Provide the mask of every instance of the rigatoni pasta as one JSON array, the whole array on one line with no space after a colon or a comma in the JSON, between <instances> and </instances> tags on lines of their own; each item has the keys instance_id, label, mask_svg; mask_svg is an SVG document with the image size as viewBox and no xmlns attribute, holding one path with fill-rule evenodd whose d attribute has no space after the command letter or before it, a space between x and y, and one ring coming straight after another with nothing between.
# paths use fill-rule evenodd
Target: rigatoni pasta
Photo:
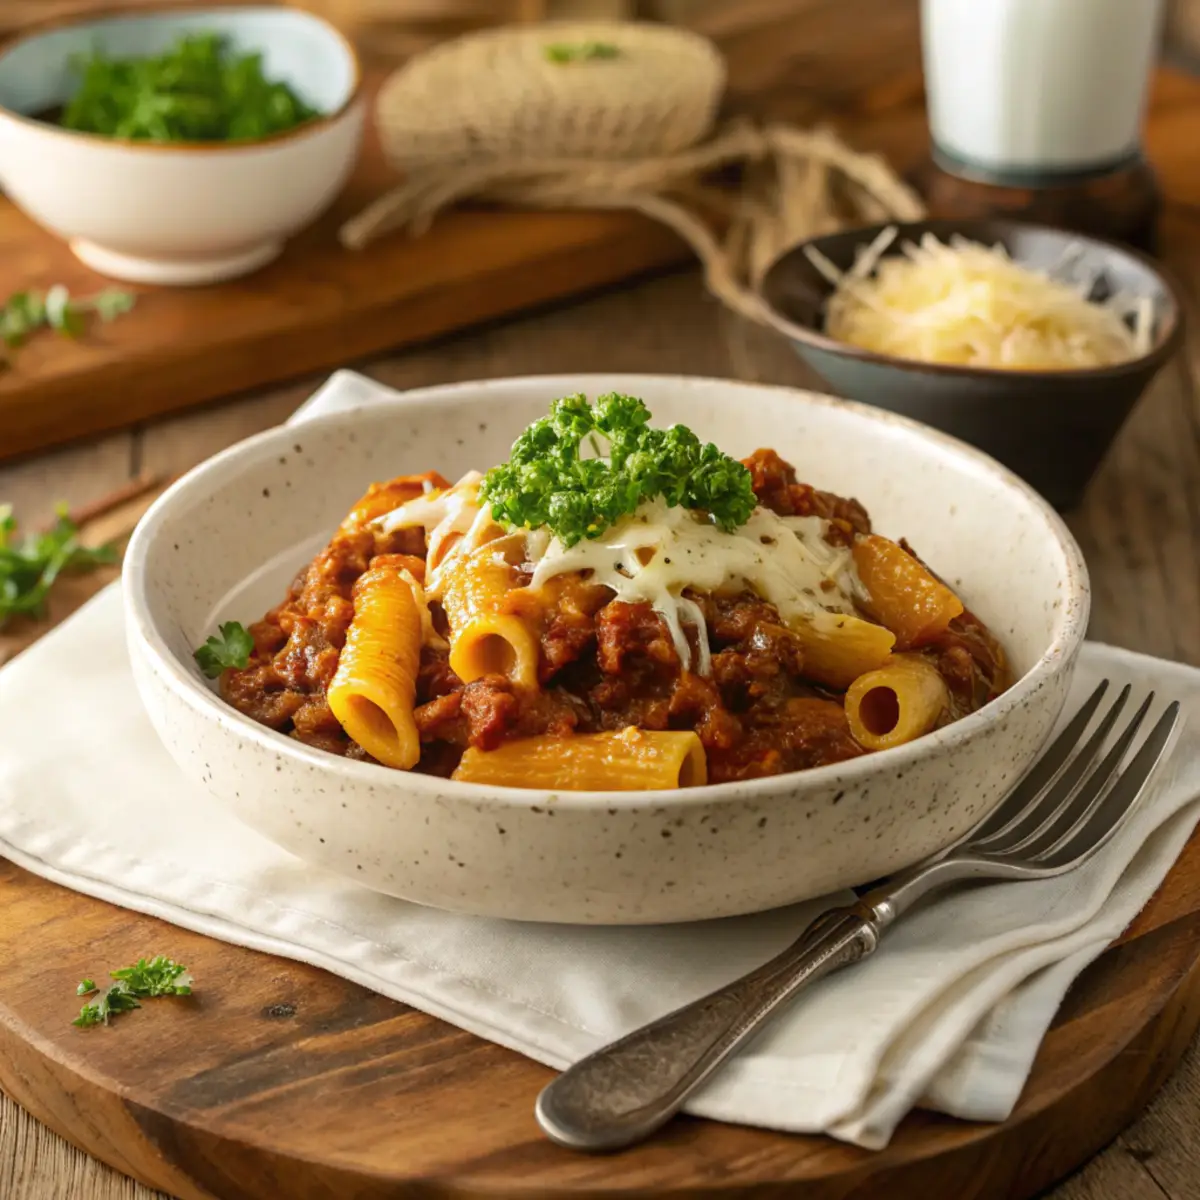
<instances>
[{"instance_id":1,"label":"rigatoni pasta","mask_svg":"<svg viewBox=\"0 0 1200 1200\"><path fill-rule=\"evenodd\" d=\"M704 785L707 777L705 751L695 731L643 730L630 725L619 731L555 737L521 738L504 742L491 751L468 747L452 777L457 780L499 786L534 787L543 790L589 790L622 791L660 790Z\"/></svg>"},{"instance_id":2,"label":"rigatoni pasta","mask_svg":"<svg viewBox=\"0 0 1200 1200\"><path fill-rule=\"evenodd\" d=\"M517 439L509 461L483 474L472 471L454 483L433 472L373 485L278 607L250 629L253 651L221 676L222 695L240 710L287 735L333 752L481 786L598 791L658 790L727 782L817 767L905 744L976 709L1009 685L1003 648L955 592L906 546L875 533L861 504L799 482L792 467L769 449L736 461L680 426L656 430L640 400L612 394L591 405L582 397L567 397Z\"/></svg>"},{"instance_id":3,"label":"rigatoni pasta","mask_svg":"<svg viewBox=\"0 0 1200 1200\"><path fill-rule=\"evenodd\" d=\"M420 740L413 713L421 652L424 641L423 600L420 586L402 556L379 556L353 587L354 614L327 695L329 707L349 737L375 759L391 768L408 769L416 765L420 757Z\"/></svg>"},{"instance_id":4,"label":"rigatoni pasta","mask_svg":"<svg viewBox=\"0 0 1200 1200\"><path fill-rule=\"evenodd\" d=\"M818 683L841 690L846 688L857 678L882 666L889 658L896 639L894 634L884 626L851 615L838 613L821 616L814 620L797 622L793 630L803 649L804 676Z\"/></svg>"},{"instance_id":5,"label":"rigatoni pasta","mask_svg":"<svg viewBox=\"0 0 1200 1200\"><path fill-rule=\"evenodd\" d=\"M846 691L845 708L851 732L857 741L868 750L882 750L901 745L931 732L950 711L950 694L945 680L931 660L914 654L896 654L883 666L858 677Z\"/></svg>"},{"instance_id":6,"label":"rigatoni pasta","mask_svg":"<svg viewBox=\"0 0 1200 1200\"><path fill-rule=\"evenodd\" d=\"M867 598L867 605L875 618L895 635L900 649L908 649L934 639L945 633L952 621L963 613L963 603L946 585L932 575L916 557L894 542L873 533L856 538L853 548L854 562Z\"/></svg>"},{"instance_id":7,"label":"rigatoni pasta","mask_svg":"<svg viewBox=\"0 0 1200 1200\"><path fill-rule=\"evenodd\" d=\"M441 599L450 630L450 666L465 684L487 675L503 675L522 687L535 687L537 682L538 646L535 632L523 618L508 607L517 586L514 568L498 553L485 549L457 559L447 568Z\"/></svg>"}]
</instances>

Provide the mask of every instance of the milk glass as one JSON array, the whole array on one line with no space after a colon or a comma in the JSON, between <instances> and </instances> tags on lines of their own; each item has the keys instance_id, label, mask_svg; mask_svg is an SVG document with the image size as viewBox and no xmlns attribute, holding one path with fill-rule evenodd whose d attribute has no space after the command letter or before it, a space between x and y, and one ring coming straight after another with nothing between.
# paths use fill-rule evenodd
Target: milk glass
<instances>
[{"instance_id":1,"label":"milk glass","mask_svg":"<svg viewBox=\"0 0 1200 1200\"><path fill-rule=\"evenodd\" d=\"M929 118L934 146L944 164L1005 176L1102 173L1122 164L1137 155L1150 75L1159 44L1164 11L1164 0L922 0L922 38Z\"/></svg>"}]
</instances>

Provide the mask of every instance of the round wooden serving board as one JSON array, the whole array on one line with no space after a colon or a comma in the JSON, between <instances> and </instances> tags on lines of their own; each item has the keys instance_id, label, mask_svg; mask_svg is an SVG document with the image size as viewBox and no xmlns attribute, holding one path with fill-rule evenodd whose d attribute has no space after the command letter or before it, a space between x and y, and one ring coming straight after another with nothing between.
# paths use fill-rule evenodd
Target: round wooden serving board
<instances>
[{"instance_id":1,"label":"round wooden serving board","mask_svg":"<svg viewBox=\"0 0 1200 1200\"><path fill-rule=\"evenodd\" d=\"M1200 1025L1200 844L1195 838L1135 926L1080 979L1046 1038L1016 1113L1002 1125L974 1125L920 1112L909 1117L886 1150L870 1154L822 1138L793 1136L684 1118L648 1145L610 1157L587 1157L556 1147L541 1136L533 1117L533 1100L552 1074L547 1068L319 970L214 941L60 888L0 860L0 958L5 976L0 1016L0 1087L61 1135L119 1169L184 1200L368 1200L399 1196L620 1196L655 1191L711 1196L749 1192L837 1200L920 1197L1018 1200L1036 1194L1089 1158L1136 1116L1167 1077ZM149 951L168 953L193 969L198 991L191 999L156 1002L107 1028L75 1030L74 981L105 966L132 961Z\"/></svg>"}]
</instances>

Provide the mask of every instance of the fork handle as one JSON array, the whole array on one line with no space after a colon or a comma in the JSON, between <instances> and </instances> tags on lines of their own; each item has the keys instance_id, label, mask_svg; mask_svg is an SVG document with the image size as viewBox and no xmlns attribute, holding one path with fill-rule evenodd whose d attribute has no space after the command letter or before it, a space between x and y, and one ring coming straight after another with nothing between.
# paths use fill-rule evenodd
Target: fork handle
<instances>
[{"instance_id":1,"label":"fork handle","mask_svg":"<svg viewBox=\"0 0 1200 1200\"><path fill-rule=\"evenodd\" d=\"M558 1144L584 1151L612 1151L644 1140L672 1118L695 1090L782 1005L810 983L875 951L881 930L869 908L857 905L825 912L787 949L749 974L633 1032L576 1063L543 1090L537 1101L536 1116L544 1132Z\"/></svg>"}]
</instances>

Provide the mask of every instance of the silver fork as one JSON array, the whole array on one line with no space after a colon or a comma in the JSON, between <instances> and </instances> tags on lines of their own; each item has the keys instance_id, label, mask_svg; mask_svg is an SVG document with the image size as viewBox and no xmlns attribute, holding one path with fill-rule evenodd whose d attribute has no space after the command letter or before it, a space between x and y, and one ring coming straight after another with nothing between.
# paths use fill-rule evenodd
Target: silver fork
<instances>
[{"instance_id":1,"label":"silver fork","mask_svg":"<svg viewBox=\"0 0 1200 1200\"><path fill-rule=\"evenodd\" d=\"M575 1064L542 1091L535 1106L538 1123L553 1142L582 1151L616 1150L647 1138L674 1116L692 1093L779 1009L811 982L874 952L884 931L925 895L951 885L983 879L1030 880L1063 874L1085 863L1113 837L1138 802L1158 764L1167 756L1180 726L1179 703L1170 703L1127 766L1123 766L1155 695L1151 693L1105 753L1105 747L1131 692L1126 685L1085 741L1085 735L1109 686L1105 679L998 808L953 846L865 892L856 903L824 913L790 946L758 969L626 1036Z\"/></svg>"}]
</instances>

